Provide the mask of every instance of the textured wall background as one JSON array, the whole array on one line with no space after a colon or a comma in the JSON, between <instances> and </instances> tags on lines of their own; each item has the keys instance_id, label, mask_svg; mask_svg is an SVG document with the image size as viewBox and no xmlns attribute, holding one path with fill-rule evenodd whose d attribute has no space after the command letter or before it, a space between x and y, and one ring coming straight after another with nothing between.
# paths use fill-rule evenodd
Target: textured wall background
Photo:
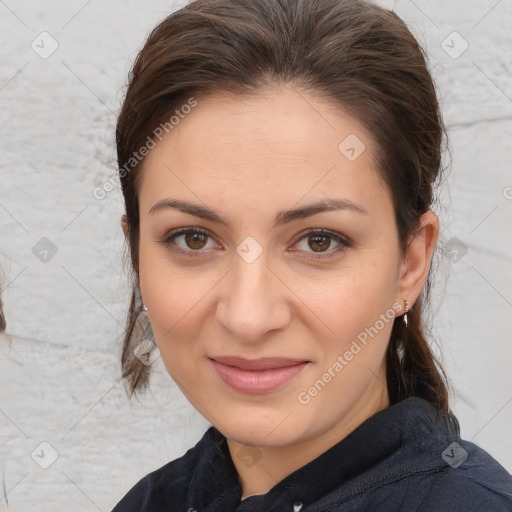
<instances>
[{"instance_id":1,"label":"textured wall background","mask_svg":"<svg viewBox=\"0 0 512 512\"><path fill-rule=\"evenodd\" d=\"M93 197L93 189L115 174L114 126L129 68L151 27L183 3L166 1L68 1L0 0L0 245L7 333L0 341L0 467L3 483L0 511L108 511L140 477L181 455L198 440L208 425L183 397L157 359L150 391L143 399L128 401L120 376L119 354L124 318L129 296L122 264L123 238L118 222L123 209L119 191L112 191L103 201ZM512 0L446 1L400 0L379 2L399 13L427 49L451 136L453 168L441 195L446 207L437 210L443 223L435 295L435 336L455 389L454 409L461 423L463 437L482 446L512 471L512 441L508 428L512 422L512 264L511 218L512 208L511 138L512 126L511 40Z\"/></svg>"}]
</instances>

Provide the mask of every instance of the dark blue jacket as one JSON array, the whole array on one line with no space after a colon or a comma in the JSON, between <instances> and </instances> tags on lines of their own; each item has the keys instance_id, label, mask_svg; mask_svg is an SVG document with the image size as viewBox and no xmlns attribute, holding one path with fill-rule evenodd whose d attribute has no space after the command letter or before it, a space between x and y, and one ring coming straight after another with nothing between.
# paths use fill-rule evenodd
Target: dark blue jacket
<instances>
[{"instance_id":1,"label":"dark blue jacket","mask_svg":"<svg viewBox=\"0 0 512 512\"><path fill-rule=\"evenodd\" d=\"M209 428L199 442L182 456L142 478L115 507L112 512L331 512L512 512L512 476L482 448L460 438L458 422L454 416L443 417L433 405L421 398L408 398L372 416L344 439L311 462L289 475L263 495L251 496L241 501L241 489L225 438L215 427Z\"/></svg>"}]
</instances>

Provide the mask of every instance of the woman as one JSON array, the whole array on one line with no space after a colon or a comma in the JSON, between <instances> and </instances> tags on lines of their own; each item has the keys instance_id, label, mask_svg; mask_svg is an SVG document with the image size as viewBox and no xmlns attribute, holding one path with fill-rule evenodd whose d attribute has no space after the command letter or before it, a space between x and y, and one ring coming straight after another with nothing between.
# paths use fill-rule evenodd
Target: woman
<instances>
[{"instance_id":1,"label":"woman","mask_svg":"<svg viewBox=\"0 0 512 512\"><path fill-rule=\"evenodd\" d=\"M460 438L458 422L450 411L445 374L427 344L422 316L428 294L430 266L439 231L439 220L431 209L434 186L440 176L444 131L433 82L417 42L396 14L365 2L349 0L197 0L172 14L153 30L135 63L117 127L118 160L126 210L122 225L130 249L134 286L121 361L132 393L147 386L150 363L159 351L168 372L192 404L212 425L197 445L180 458L143 477L116 506L113 511L393 511L512 510L512 477L487 452ZM158 351L146 339L152 330Z\"/></svg>"}]
</instances>

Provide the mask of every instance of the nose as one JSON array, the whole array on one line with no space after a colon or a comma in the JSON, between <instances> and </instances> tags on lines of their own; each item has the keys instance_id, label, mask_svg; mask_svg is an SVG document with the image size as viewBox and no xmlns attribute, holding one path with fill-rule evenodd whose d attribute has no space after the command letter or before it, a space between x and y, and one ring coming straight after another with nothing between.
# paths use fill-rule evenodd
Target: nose
<instances>
[{"instance_id":1,"label":"nose","mask_svg":"<svg viewBox=\"0 0 512 512\"><path fill-rule=\"evenodd\" d=\"M231 336L235 339L249 343L255 343L261 340L268 332L285 328L290 321L291 317L289 299L291 292L268 266L268 260L263 254L250 264L240 257L235 258L234 267L225 278L221 297L218 303L216 311L216 320L224 328L230 332Z\"/></svg>"}]
</instances>

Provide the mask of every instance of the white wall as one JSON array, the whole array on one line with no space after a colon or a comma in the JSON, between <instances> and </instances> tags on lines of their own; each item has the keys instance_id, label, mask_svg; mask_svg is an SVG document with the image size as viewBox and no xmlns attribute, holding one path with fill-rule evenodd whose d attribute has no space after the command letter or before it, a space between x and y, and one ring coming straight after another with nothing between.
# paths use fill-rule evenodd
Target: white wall
<instances>
[{"instance_id":1,"label":"white wall","mask_svg":"<svg viewBox=\"0 0 512 512\"><path fill-rule=\"evenodd\" d=\"M0 1L0 245L7 333L0 341L0 470L8 500L0 498L0 511L37 511L108 511L140 477L182 454L198 440L208 424L184 399L158 360L149 394L129 403L120 376L119 354L129 291L122 266L123 239L119 224L123 204L118 190L99 201L92 196L93 188L115 174L114 128L128 69L151 27L180 4L162 0L114 2ZM454 409L461 423L463 437L480 445L512 471L512 442L507 425L512 424L512 347L512 250L510 223L512 208L511 137L512 127L511 37L512 1L453 1L400 0L380 3L396 9L427 48L451 136L453 162L447 190L442 195L446 208L438 211L443 223L436 291L436 336L455 389ZM44 60L31 47L32 40L39 52L51 50L52 41L42 33L46 30L59 44L55 52ZM46 263L35 256L36 251L48 250ZM451 32L457 31L470 46L459 56L465 42ZM57 458L46 470L39 466L51 463L54 448Z\"/></svg>"}]
</instances>

